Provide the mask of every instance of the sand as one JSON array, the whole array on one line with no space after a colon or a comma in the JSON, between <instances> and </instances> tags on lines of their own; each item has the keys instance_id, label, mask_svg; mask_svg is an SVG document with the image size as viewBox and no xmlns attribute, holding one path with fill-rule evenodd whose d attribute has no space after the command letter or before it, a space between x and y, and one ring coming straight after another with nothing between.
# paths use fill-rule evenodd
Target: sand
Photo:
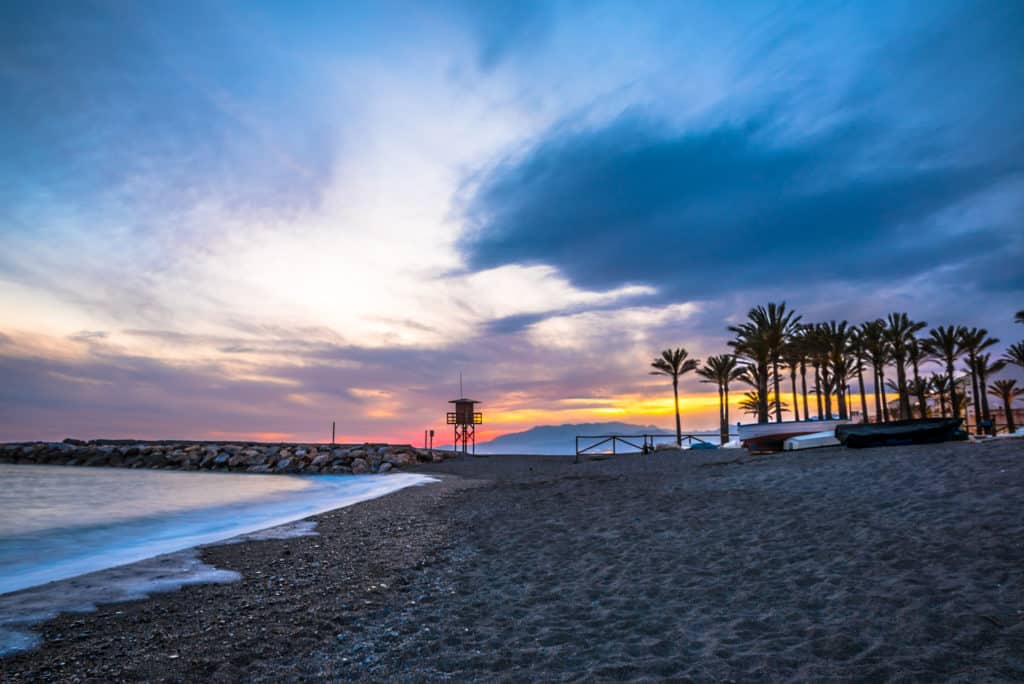
<instances>
[{"instance_id":1,"label":"sand","mask_svg":"<svg viewBox=\"0 0 1024 684\"><path fill-rule=\"evenodd\" d=\"M571 458L522 456L461 459L421 471L446 475L442 484L415 488L316 518L322 536L250 542L202 550L203 561L244 575L238 584L194 586L134 603L104 605L95 613L59 617L44 626L41 648L0 662L3 680L303 681L321 679L379 681L792 681L1024 681L1024 441L1006 440L990 444L954 444L864 450L826 449L755 458L722 451L629 456L573 466Z\"/></svg>"}]
</instances>

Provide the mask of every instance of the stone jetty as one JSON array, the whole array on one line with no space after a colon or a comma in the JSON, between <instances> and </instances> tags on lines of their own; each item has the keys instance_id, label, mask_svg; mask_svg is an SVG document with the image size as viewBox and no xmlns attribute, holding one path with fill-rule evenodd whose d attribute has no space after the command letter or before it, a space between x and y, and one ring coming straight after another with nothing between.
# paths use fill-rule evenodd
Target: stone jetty
<instances>
[{"instance_id":1,"label":"stone jetty","mask_svg":"<svg viewBox=\"0 0 1024 684\"><path fill-rule=\"evenodd\" d=\"M62 442L37 442L0 444L0 463L186 470L200 470L284 474L351 474L384 473L409 465L441 461L455 456L455 452L419 449L408 445L374 444L311 444L220 442L178 442L174 441L142 442L115 440L86 441L67 439Z\"/></svg>"}]
</instances>

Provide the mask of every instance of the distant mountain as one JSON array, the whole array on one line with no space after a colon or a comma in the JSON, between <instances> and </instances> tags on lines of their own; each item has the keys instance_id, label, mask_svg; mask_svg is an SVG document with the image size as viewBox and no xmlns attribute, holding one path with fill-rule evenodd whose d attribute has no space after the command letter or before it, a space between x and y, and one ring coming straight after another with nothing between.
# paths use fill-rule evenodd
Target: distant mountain
<instances>
[{"instance_id":1,"label":"distant mountain","mask_svg":"<svg viewBox=\"0 0 1024 684\"><path fill-rule=\"evenodd\" d=\"M488 454L524 454L575 455L575 436L580 435L603 435L622 434L626 435L647 434L674 434L674 429L666 429L651 425L638 425L616 422L569 424L553 426L549 425L536 426L526 431L502 435L490 441L477 444L477 453Z\"/></svg>"}]
</instances>

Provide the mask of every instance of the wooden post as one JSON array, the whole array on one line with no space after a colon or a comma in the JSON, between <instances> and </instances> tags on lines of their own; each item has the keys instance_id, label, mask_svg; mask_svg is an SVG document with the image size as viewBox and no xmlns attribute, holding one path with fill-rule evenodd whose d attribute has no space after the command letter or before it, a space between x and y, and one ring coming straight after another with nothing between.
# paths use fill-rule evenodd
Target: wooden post
<instances>
[{"instance_id":1,"label":"wooden post","mask_svg":"<svg viewBox=\"0 0 1024 684\"><path fill-rule=\"evenodd\" d=\"M332 431L331 446L333 447L335 444L335 437L336 433L335 431L336 425L336 421L332 421Z\"/></svg>"}]
</instances>

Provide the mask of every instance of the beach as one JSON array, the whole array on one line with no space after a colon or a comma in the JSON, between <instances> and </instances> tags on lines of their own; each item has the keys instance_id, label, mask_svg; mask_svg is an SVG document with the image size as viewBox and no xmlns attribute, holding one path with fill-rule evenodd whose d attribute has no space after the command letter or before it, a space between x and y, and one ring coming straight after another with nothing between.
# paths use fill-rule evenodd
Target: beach
<instances>
[{"instance_id":1,"label":"beach","mask_svg":"<svg viewBox=\"0 0 1024 684\"><path fill-rule=\"evenodd\" d=\"M318 535L203 547L202 561L243 577L237 582L193 585L137 601L101 605L94 613L63 614L37 628L44 641L38 648L0 660L2 681L482 681L837 680L978 682L1024 679L1024 472L1024 440L1011 439L982 444L956 443L857 450L835 448L762 456L733 449L626 456L574 464L571 457L515 456L467 457L408 469L442 480L313 517Z\"/></svg>"}]
</instances>

